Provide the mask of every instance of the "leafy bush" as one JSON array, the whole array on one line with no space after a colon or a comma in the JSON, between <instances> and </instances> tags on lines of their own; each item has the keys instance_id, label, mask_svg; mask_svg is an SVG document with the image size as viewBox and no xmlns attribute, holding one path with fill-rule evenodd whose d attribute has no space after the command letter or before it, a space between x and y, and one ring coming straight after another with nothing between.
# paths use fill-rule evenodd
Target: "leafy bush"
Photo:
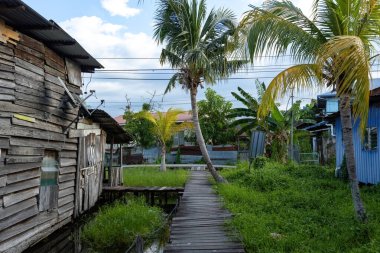
<instances>
[{"instance_id":1,"label":"leafy bush","mask_svg":"<svg viewBox=\"0 0 380 253\"><path fill-rule=\"evenodd\" d=\"M362 194L370 218L368 224L361 224L356 221L349 188L346 182L334 178L334 170L318 166L311 166L291 164L287 165L268 161L262 170L248 171L246 166L238 166L238 170L223 170L222 174L231 183L217 185L217 190L222 196L227 208L235 215L230 225L239 231L248 252L375 252L379 252L380 246L380 206L377 202L380 198L380 186L372 187L363 187Z\"/></svg>"},{"instance_id":2,"label":"leafy bush","mask_svg":"<svg viewBox=\"0 0 380 253\"><path fill-rule=\"evenodd\" d=\"M119 202L101 209L94 219L84 226L82 236L84 241L96 249L117 248L126 248L133 243L133 242L138 234L142 237L146 237L159 228L164 224L164 215L161 209L147 206L142 200L133 200L127 204Z\"/></svg>"},{"instance_id":3,"label":"leafy bush","mask_svg":"<svg viewBox=\"0 0 380 253\"><path fill-rule=\"evenodd\" d=\"M258 156L260 157L256 157L253 162L253 165L255 169L260 169L264 168L264 167L268 161L269 159L263 156Z\"/></svg>"}]
</instances>

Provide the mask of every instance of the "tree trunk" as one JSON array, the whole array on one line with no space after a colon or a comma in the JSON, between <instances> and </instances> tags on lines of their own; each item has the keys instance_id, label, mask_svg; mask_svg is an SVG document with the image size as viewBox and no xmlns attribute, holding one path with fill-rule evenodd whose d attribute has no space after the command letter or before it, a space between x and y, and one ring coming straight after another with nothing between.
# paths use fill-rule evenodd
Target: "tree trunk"
<instances>
[{"instance_id":1,"label":"tree trunk","mask_svg":"<svg viewBox=\"0 0 380 253\"><path fill-rule=\"evenodd\" d=\"M165 162L166 156L166 148L164 143L161 147L161 162L160 171L166 171L166 160Z\"/></svg>"},{"instance_id":2,"label":"tree trunk","mask_svg":"<svg viewBox=\"0 0 380 253\"><path fill-rule=\"evenodd\" d=\"M207 150L203 136L201 130L198 117L198 110L196 101L197 89L198 88L191 88L190 93L191 97L191 101L193 121L195 131L198 144L200 148L203 158L205 161L207 165L207 167L214 179L219 183L227 183L227 181L221 176L218 173L213 166Z\"/></svg>"},{"instance_id":3,"label":"tree trunk","mask_svg":"<svg viewBox=\"0 0 380 253\"><path fill-rule=\"evenodd\" d=\"M349 95L342 95L340 98L340 105L339 105L342 128L343 140L345 150L345 154L348 174L350 183L352 198L357 217L360 221L364 222L367 218L365 209L360 195L360 191L356 173L356 166L354 153L354 149L352 127L351 108Z\"/></svg>"}]
</instances>

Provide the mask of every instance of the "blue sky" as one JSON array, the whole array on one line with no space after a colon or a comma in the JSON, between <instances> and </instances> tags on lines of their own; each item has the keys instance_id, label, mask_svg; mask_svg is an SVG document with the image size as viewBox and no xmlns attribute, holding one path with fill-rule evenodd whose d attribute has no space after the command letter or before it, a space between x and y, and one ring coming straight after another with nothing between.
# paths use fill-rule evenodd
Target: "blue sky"
<instances>
[{"instance_id":1,"label":"blue sky","mask_svg":"<svg viewBox=\"0 0 380 253\"><path fill-rule=\"evenodd\" d=\"M161 48L152 38L154 12L156 7L156 0L146 0L138 5L138 0L27 0L23 1L47 19L52 19L56 22L81 44L90 54L97 58L155 58L159 56ZM169 66L160 66L158 59L132 59L124 60L98 59L107 70L133 70L126 73L107 73L101 72L93 74L90 82L90 75L85 73L83 81L88 90L96 90L96 97L89 99L88 106L96 107L101 99L105 99L105 107L100 107L114 116L122 114L126 105L126 94L132 103L132 108L136 111L140 109L143 102L149 101L151 94L156 93L155 98L157 109L164 110L173 107L184 109L190 109L190 103L189 95L179 88L162 97L167 81L129 80L100 80L95 78L114 78L163 79L170 78L172 71L168 70L156 70ZM239 86L249 92L254 93L255 89L254 80L258 78L266 83L290 62L286 57L276 61L268 60L255 63L255 67L250 66L248 70L233 76L235 78L250 78L241 80L237 79L220 82L213 86L216 91L227 99L238 105L231 94ZM208 9L214 8L225 7L234 11L238 19L249 9L248 4L261 5L263 1L259 0L250 1L246 0L207 0ZM310 13L312 0L294 0L293 2L305 12ZM307 102L321 91L317 90L311 93L297 95ZM204 98L204 90L200 90L198 99ZM284 98L281 102L285 109L288 99ZM156 71L146 71L146 69L153 69Z\"/></svg>"}]
</instances>

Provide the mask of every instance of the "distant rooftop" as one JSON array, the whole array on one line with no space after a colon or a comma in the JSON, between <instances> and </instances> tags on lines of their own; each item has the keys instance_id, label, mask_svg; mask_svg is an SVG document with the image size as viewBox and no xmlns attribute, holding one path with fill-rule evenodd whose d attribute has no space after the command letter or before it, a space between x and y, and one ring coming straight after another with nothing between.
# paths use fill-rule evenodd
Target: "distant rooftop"
<instances>
[{"instance_id":1,"label":"distant rooftop","mask_svg":"<svg viewBox=\"0 0 380 253\"><path fill-rule=\"evenodd\" d=\"M68 34L57 24L52 20L48 20L46 19L30 7L20 0L0 0L0 19L4 20L6 24L14 28L18 31L27 35L47 45L48 47L62 56L70 59L77 63L81 68L81 72L93 72L97 68L103 68L103 66L94 58L73 38ZM47 0L46 4L49 4Z\"/></svg>"}]
</instances>

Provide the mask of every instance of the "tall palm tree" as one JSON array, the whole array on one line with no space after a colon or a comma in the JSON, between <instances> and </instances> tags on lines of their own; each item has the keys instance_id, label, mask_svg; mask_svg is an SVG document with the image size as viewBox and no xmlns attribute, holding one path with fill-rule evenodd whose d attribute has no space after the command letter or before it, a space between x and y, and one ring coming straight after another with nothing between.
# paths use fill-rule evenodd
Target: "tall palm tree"
<instances>
[{"instance_id":1,"label":"tall palm tree","mask_svg":"<svg viewBox=\"0 0 380 253\"><path fill-rule=\"evenodd\" d=\"M176 123L178 115L185 112L184 111L170 108L167 112L158 112L154 115L147 111L142 111L137 114L137 117L145 119L149 121L153 124L153 132L157 139L161 147L161 162L160 171L166 171L166 161L165 163L166 155L166 145L173 137L177 133L183 130L191 128L191 124L187 122L183 122L179 124Z\"/></svg>"},{"instance_id":2,"label":"tall palm tree","mask_svg":"<svg viewBox=\"0 0 380 253\"><path fill-rule=\"evenodd\" d=\"M263 98L262 106L259 110L259 115L265 115L278 96L291 89L309 89L316 85L326 85L335 87L340 101L340 116L342 121L343 139L346 155L352 195L357 218L362 221L366 221L366 212L361 199L356 172L353 143L351 105L354 118L360 119L360 126L363 131L367 122L369 103L370 73L370 63L371 57L374 53L374 45L378 40L380 33L380 5L378 0L314 0L312 18L310 19L298 8L289 1L273 1L267 1L261 8L252 6L252 10L245 13L240 25L245 47L244 52L248 52L252 62L254 58L268 54L278 56L289 54L296 65L281 72L271 81Z\"/></svg>"},{"instance_id":3,"label":"tall palm tree","mask_svg":"<svg viewBox=\"0 0 380 253\"><path fill-rule=\"evenodd\" d=\"M169 82L165 93L168 92L178 84L190 93L193 119L196 136L204 159L210 172L217 182L226 182L216 171L209 157L199 123L196 99L198 88L202 88L204 84L214 84L218 78L222 78L237 70L244 63L241 61L229 61L226 55L227 43L229 37L233 35L235 31L234 15L229 9L212 9L207 16L206 4L205 0L158 0L158 6L155 14L154 37L158 43L164 44L165 46L161 53L160 60L161 64L169 63L171 67L179 71L173 76Z\"/></svg>"}]
</instances>

